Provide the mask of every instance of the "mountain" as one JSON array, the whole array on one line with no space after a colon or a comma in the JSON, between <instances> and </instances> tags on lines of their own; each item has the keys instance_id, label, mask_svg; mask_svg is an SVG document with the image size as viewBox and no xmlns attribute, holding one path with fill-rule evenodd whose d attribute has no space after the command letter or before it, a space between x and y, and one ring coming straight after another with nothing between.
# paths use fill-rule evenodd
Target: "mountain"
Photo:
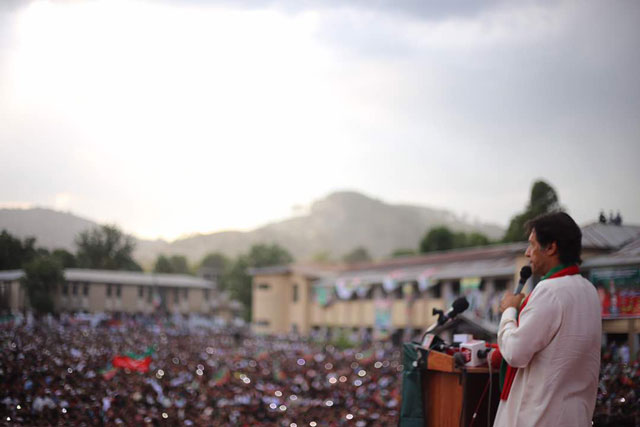
<instances>
[{"instance_id":1,"label":"mountain","mask_svg":"<svg viewBox=\"0 0 640 427\"><path fill-rule=\"evenodd\" d=\"M254 243L277 243L288 249L297 260L309 259L321 252L326 252L336 259L358 246L364 246L372 256L378 258L387 256L398 248L416 248L427 230L435 226L444 225L455 231L478 231L494 239L500 238L505 231L497 225L466 222L449 211L414 205L394 205L354 192L336 192L313 203L306 214L293 217L283 221L271 223L248 232L230 231L194 235L169 242L161 240L138 240L135 255L136 259L144 265L150 266L159 254L183 254L192 262L200 260L206 253L216 251L232 256L248 250ZM71 248L76 233L97 224L70 214L43 209L17 210L1 209L0 214L0 228L7 228L9 232L18 236L35 235L42 246Z\"/></svg>"},{"instance_id":2,"label":"mountain","mask_svg":"<svg viewBox=\"0 0 640 427\"><path fill-rule=\"evenodd\" d=\"M31 209L0 209L0 230L5 229L14 236L20 238L37 237L36 246L46 247L50 249L59 248L75 251L74 239L80 232L98 225L94 222L69 213L61 212L45 208L33 208Z\"/></svg>"}]
</instances>

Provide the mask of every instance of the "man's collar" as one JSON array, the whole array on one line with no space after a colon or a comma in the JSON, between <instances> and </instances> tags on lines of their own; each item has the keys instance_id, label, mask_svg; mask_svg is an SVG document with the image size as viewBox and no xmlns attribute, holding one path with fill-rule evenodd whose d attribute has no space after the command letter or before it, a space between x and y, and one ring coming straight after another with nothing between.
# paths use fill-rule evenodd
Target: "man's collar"
<instances>
[{"instance_id":1,"label":"man's collar","mask_svg":"<svg viewBox=\"0 0 640 427\"><path fill-rule=\"evenodd\" d=\"M549 278L552 275L568 267L561 263L559 264L558 264L546 273L541 279L541 280L545 280Z\"/></svg>"}]
</instances>

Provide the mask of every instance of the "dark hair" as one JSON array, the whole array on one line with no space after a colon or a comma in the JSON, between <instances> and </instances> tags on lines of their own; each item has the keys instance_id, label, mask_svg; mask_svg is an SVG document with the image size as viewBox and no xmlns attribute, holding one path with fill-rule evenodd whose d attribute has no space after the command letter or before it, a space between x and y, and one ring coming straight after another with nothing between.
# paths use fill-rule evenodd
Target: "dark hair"
<instances>
[{"instance_id":1,"label":"dark hair","mask_svg":"<svg viewBox=\"0 0 640 427\"><path fill-rule=\"evenodd\" d=\"M580 228L572 218L567 214L563 212L554 212L541 215L529 221L525 224L528 234L535 230L537 241L545 247L554 242L557 244L560 262L565 265L580 264L582 261L580 257L581 252L582 234Z\"/></svg>"}]
</instances>

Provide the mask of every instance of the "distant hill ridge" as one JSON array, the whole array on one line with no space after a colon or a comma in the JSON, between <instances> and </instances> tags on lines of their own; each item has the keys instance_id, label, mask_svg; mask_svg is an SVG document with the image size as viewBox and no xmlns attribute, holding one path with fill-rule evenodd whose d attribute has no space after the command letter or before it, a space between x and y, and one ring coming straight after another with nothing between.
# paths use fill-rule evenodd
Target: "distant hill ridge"
<instances>
[{"instance_id":1,"label":"distant hill ridge","mask_svg":"<svg viewBox=\"0 0 640 427\"><path fill-rule=\"evenodd\" d=\"M494 239L502 237L504 230L497 225L480 223L469 223L446 210L414 205L394 205L354 192L336 192L313 203L306 214L268 224L248 232L228 231L194 235L171 241L137 239L136 259L144 265L151 265L158 254L183 254L192 262L198 261L207 253L215 251L234 256L249 249L254 243L277 243L288 249L297 260L309 259L321 252L326 252L337 259L357 246L363 246L376 258L385 257L398 248L417 248L420 240L427 230L435 226L444 225L455 231L480 232ZM79 232L99 224L75 215L43 208L29 209L0 209L0 227L19 237L35 236L39 245L50 248L61 247L72 250L75 237Z\"/></svg>"}]
</instances>

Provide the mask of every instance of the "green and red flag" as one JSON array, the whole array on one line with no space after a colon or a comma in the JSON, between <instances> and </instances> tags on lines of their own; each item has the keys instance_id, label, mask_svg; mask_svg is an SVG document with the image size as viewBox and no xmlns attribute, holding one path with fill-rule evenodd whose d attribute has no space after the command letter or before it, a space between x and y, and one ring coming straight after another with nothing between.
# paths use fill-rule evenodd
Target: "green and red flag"
<instances>
[{"instance_id":1,"label":"green and red flag","mask_svg":"<svg viewBox=\"0 0 640 427\"><path fill-rule=\"evenodd\" d=\"M129 356L122 356L118 355L113 358L112 363L113 367L119 368L128 369L132 371L144 372L144 373L148 372L151 361L151 356L147 356L141 359L133 358Z\"/></svg>"},{"instance_id":2,"label":"green and red flag","mask_svg":"<svg viewBox=\"0 0 640 427\"><path fill-rule=\"evenodd\" d=\"M274 380L279 381L285 381L286 377L285 373L282 369L279 361L275 360L273 363L273 376Z\"/></svg>"},{"instance_id":3,"label":"green and red flag","mask_svg":"<svg viewBox=\"0 0 640 427\"><path fill-rule=\"evenodd\" d=\"M268 351L267 350L263 350L259 352L258 352L255 357L257 361L263 361L269 359L270 356Z\"/></svg>"},{"instance_id":4,"label":"green and red flag","mask_svg":"<svg viewBox=\"0 0 640 427\"><path fill-rule=\"evenodd\" d=\"M371 348L362 353L362 357L360 361L362 364L370 363L375 360L375 355L374 350L375 349Z\"/></svg>"},{"instance_id":5,"label":"green and red flag","mask_svg":"<svg viewBox=\"0 0 640 427\"><path fill-rule=\"evenodd\" d=\"M105 368L100 370L99 372L100 374L103 378L104 379L108 381L112 379L116 374L117 373L117 369L110 363Z\"/></svg>"},{"instance_id":6,"label":"green and red flag","mask_svg":"<svg viewBox=\"0 0 640 427\"><path fill-rule=\"evenodd\" d=\"M153 346L149 346L144 352L139 354L132 352L126 352L125 355L126 356L132 359L139 360L143 359L147 357L151 357L152 356L154 352L154 348Z\"/></svg>"},{"instance_id":7,"label":"green and red flag","mask_svg":"<svg viewBox=\"0 0 640 427\"><path fill-rule=\"evenodd\" d=\"M230 381L231 377L231 373L228 367L221 368L214 374L209 382L209 386L220 386L225 384Z\"/></svg>"}]
</instances>

